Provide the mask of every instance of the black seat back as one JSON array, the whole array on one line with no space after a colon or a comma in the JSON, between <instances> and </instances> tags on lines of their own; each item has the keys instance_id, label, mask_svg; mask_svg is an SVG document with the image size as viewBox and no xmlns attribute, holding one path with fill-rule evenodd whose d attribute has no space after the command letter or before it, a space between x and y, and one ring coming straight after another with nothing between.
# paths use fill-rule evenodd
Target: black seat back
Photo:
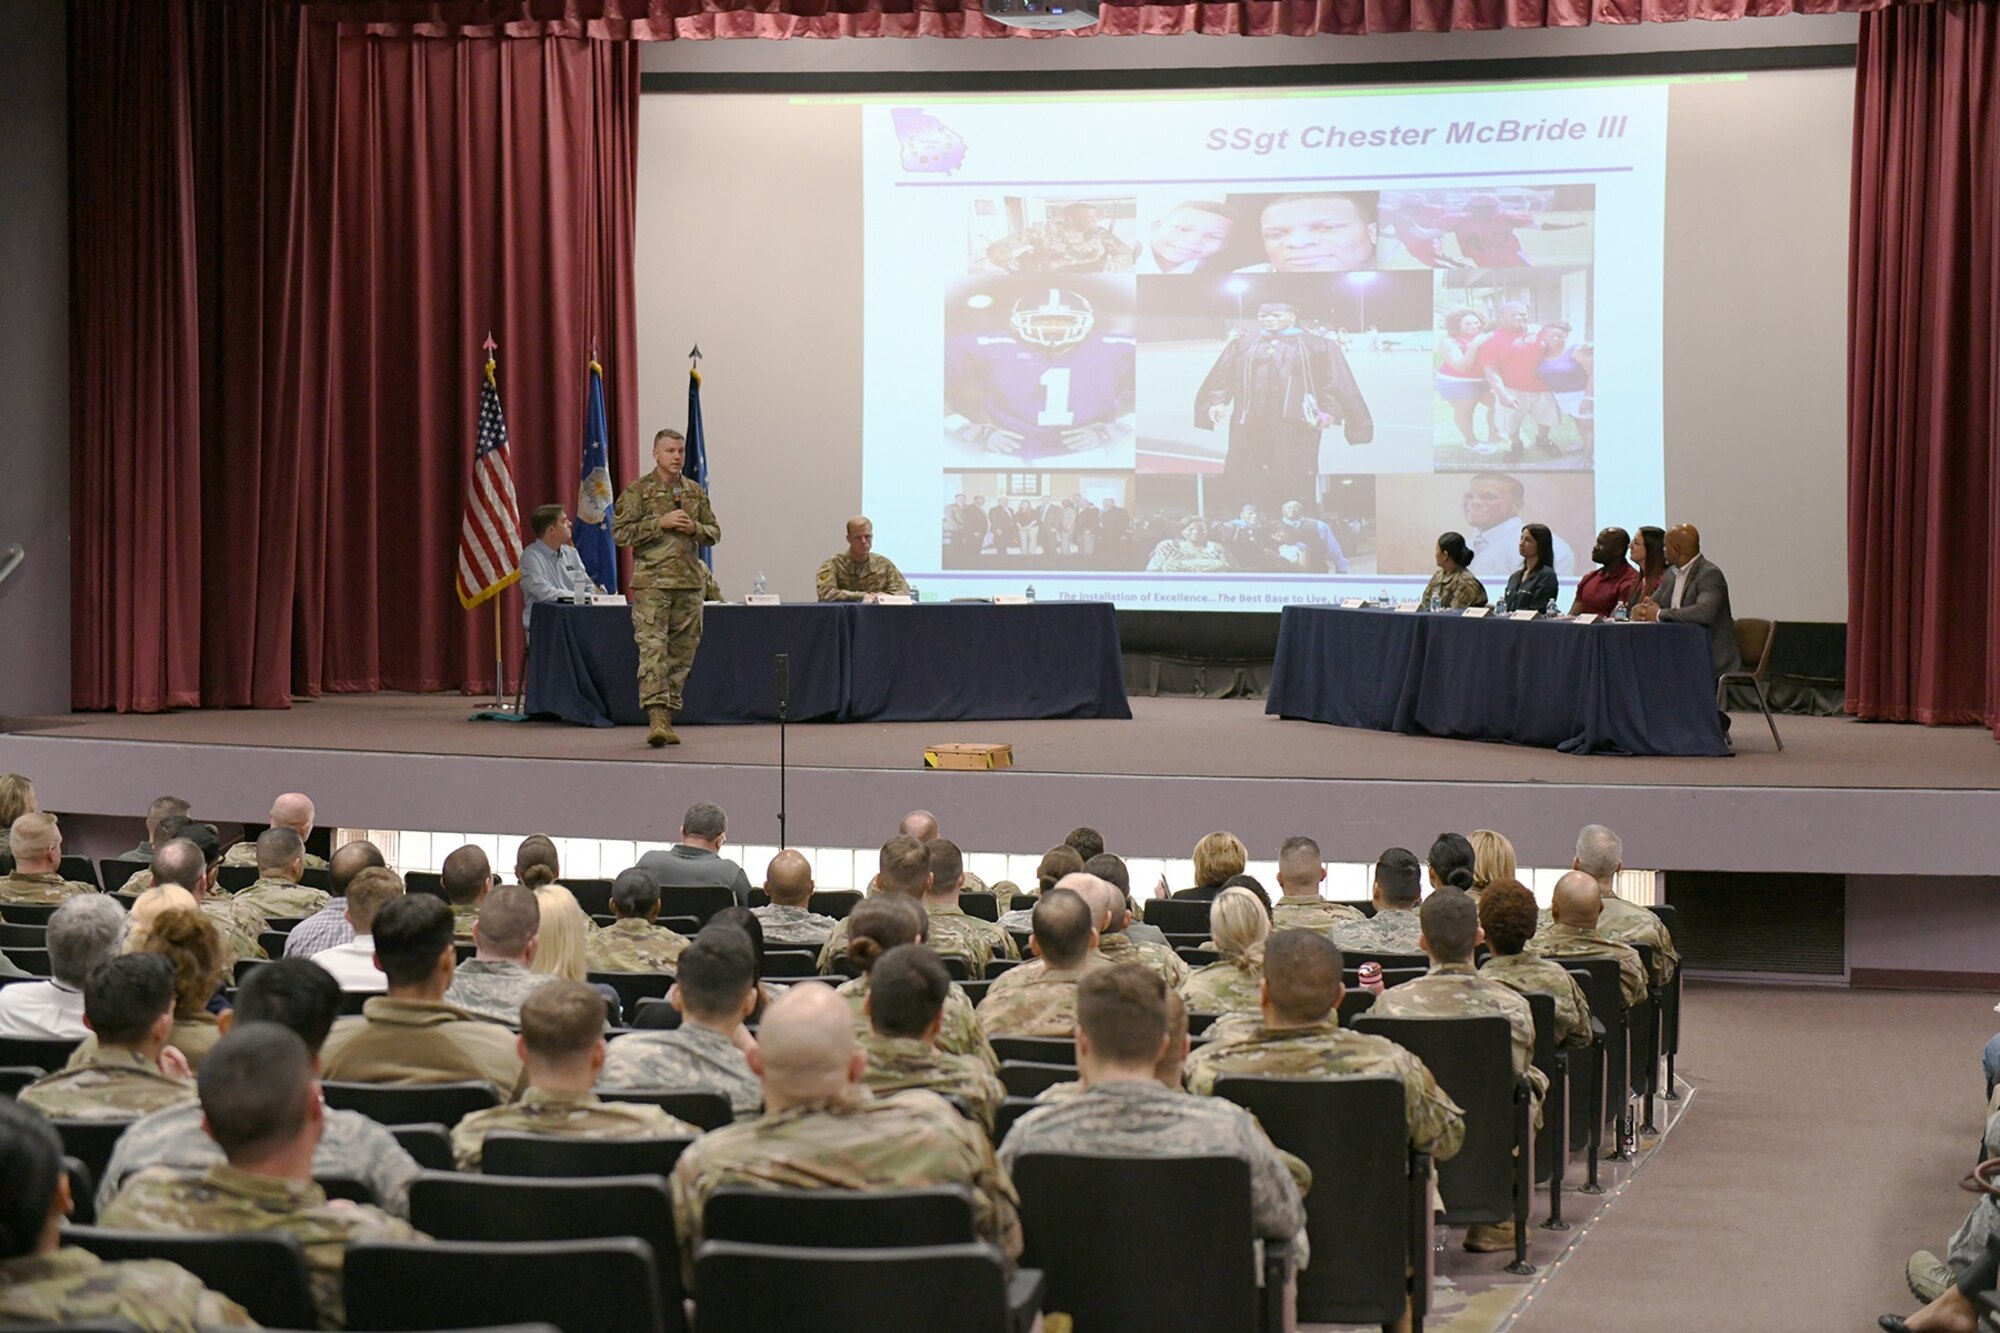
<instances>
[{"instance_id":1,"label":"black seat back","mask_svg":"<svg viewBox=\"0 0 2000 1333\"><path fill-rule=\"evenodd\" d=\"M724 1186L709 1195L703 1209L702 1235L707 1239L814 1248L904 1248L976 1242L970 1191L960 1186L897 1190L793 1189Z\"/></svg>"},{"instance_id":2,"label":"black seat back","mask_svg":"<svg viewBox=\"0 0 2000 1333\"><path fill-rule=\"evenodd\" d=\"M65 1243L76 1245L109 1262L152 1258L171 1261L194 1274L208 1287L241 1304L259 1324L272 1328L309 1329L319 1326L300 1244L294 1236L279 1232L231 1235L106 1230L93 1227L69 1226L63 1232Z\"/></svg>"},{"instance_id":3,"label":"black seat back","mask_svg":"<svg viewBox=\"0 0 2000 1333\"><path fill-rule=\"evenodd\" d=\"M20 948L43 949L47 947L47 927L40 925L24 925L0 922L0 948Z\"/></svg>"},{"instance_id":4,"label":"black seat back","mask_svg":"<svg viewBox=\"0 0 2000 1333\"><path fill-rule=\"evenodd\" d=\"M1019 1036L995 1036L990 1038L990 1043L997 1057L1004 1062L1010 1060L1075 1066L1076 1061L1074 1038L1023 1037Z\"/></svg>"},{"instance_id":5,"label":"black seat back","mask_svg":"<svg viewBox=\"0 0 2000 1333\"><path fill-rule=\"evenodd\" d=\"M0 908L8 921L15 924L36 925L46 926L49 920L61 904L45 904L13 903L9 902Z\"/></svg>"},{"instance_id":6,"label":"black seat back","mask_svg":"<svg viewBox=\"0 0 2000 1333\"><path fill-rule=\"evenodd\" d=\"M352 1244L345 1255L343 1284L349 1328L390 1332L544 1321L568 1333L658 1333L685 1328L685 1319L678 1301L669 1311L661 1305L652 1249L643 1242L628 1236L588 1240L514 1243L462 1242Z\"/></svg>"},{"instance_id":7,"label":"black seat back","mask_svg":"<svg viewBox=\"0 0 2000 1333\"><path fill-rule=\"evenodd\" d=\"M999 1075L1008 1095L1032 1098L1054 1084L1077 1081L1078 1071L1074 1065L1009 1060L1001 1064Z\"/></svg>"},{"instance_id":8,"label":"black seat back","mask_svg":"<svg viewBox=\"0 0 2000 1333\"><path fill-rule=\"evenodd\" d=\"M1513 1071L1509 1020L1499 1015L1444 1018L1388 1018L1370 1013L1356 1019L1357 1030L1388 1038L1418 1056L1444 1091L1465 1112L1465 1140L1458 1154L1437 1166L1447 1223L1498 1223L1514 1215L1517 1077Z\"/></svg>"},{"instance_id":9,"label":"black seat back","mask_svg":"<svg viewBox=\"0 0 2000 1333\"><path fill-rule=\"evenodd\" d=\"M1376 997L1374 992L1350 986L1343 991L1338 1007L1338 1017L1339 1027L1354 1028L1356 1017L1368 1011L1373 1004Z\"/></svg>"},{"instance_id":10,"label":"black seat back","mask_svg":"<svg viewBox=\"0 0 2000 1333\"><path fill-rule=\"evenodd\" d=\"M691 1136L590 1139L563 1135L499 1131L487 1135L482 1146L481 1171L491 1175L563 1178L603 1177L645 1174L668 1175L684 1150L696 1140Z\"/></svg>"},{"instance_id":11,"label":"black seat back","mask_svg":"<svg viewBox=\"0 0 2000 1333\"><path fill-rule=\"evenodd\" d=\"M1043 1270L1049 1282L1045 1308L1072 1314L1077 1330L1133 1329L1252 1333L1259 1321L1248 1164L1234 1157L1138 1157L1029 1153L1015 1159L1013 1167L1025 1244L1022 1266Z\"/></svg>"},{"instance_id":12,"label":"black seat back","mask_svg":"<svg viewBox=\"0 0 2000 1333\"><path fill-rule=\"evenodd\" d=\"M223 889L231 893L239 892L247 888L258 880L259 872L255 865L231 865L225 864L218 869L218 882Z\"/></svg>"},{"instance_id":13,"label":"black seat back","mask_svg":"<svg viewBox=\"0 0 2000 1333\"><path fill-rule=\"evenodd\" d=\"M808 902L808 911L831 917L837 920L846 918L864 897L859 891L846 890L814 891Z\"/></svg>"},{"instance_id":14,"label":"black seat back","mask_svg":"<svg viewBox=\"0 0 2000 1333\"><path fill-rule=\"evenodd\" d=\"M90 1171L93 1181L101 1181L117 1141L137 1116L130 1119L81 1119L51 1118L50 1123L62 1139L64 1153L82 1162Z\"/></svg>"},{"instance_id":15,"label":"black seat back","mask_svg":"<svg viewBox=\"0 0 2000 1333\"><path fill-rule=\"evenodd\" d=\"M772 947L764 952L761 976L767 978L809 978L817 976L817 954L815 950Z\"/></svg>"},{"instance_id":16,"label":"black seat back","mask_svg":"<svg viewBox=\"0 0 2000 1333\"><path fill-rule=\"evenodd\" d=\"M992 1142L997 1145L1003 1141L1015 1123L1024 1115L1043 1104L1030 1097L1008 1095L997 1110Z\"/></svg>"},{"instance_id":17,"label":"black seat back","mask_svg":"<svg viewBox=\"0 0 2000 1333\"><path fill-rule=\"evenodd\" d=\"M36 977L45 978L52 976L52 968L49 950L45 947L6 947L0 949L4 956L16 966Z\"/></svg>"},{"instance_id":18,"label":"black seat back","mask_svg":"<svg viewBox=\"0 0 2000 1333\"><path fill-rule=\"evenodd\" d=\"M566 878L559 881L561 886L567 888L586 914L592 915L612 913L612 889L613 881L605 878L592 878L586 879Z\"/></svg>"},{"instance_id":19,"label":"black seat back","mask_svg":"<svg viewBox=\"0 0 2000 1333\"><path fill-rule=\"evenodd\" d=\"M1009 1319L1009 1279L1000 1250L985 1244L936 1245L919 1249L822 1249L708 1240L696 1252L695 1267L701 1333L773 1333L777 1330L921 1330L925 1333L1006 1333L1015 1326Z\"/></svg>"},{"instance_id":20,"label":"black seat back","mask_svg":"<svg viewBox=\"0 0 2000 1333\"><path fill-rule=\"evenodd\" d=\"M661 887L660 916L688 916L705 925L709 918L735 904L736 900L732 889L722 886L693 886L689 887Z\"/></svg>"},{"instance_id":21,"label":"black seat back","mask_svg":"<svg viewBox=\"0 0 2000 1333\"><path fill-rule=\"evenodd\" d=\"M1198 934L1205 939L1209 935L1211 903L1202 901L1154 899L1146 902L1143 909L1144 922L1168 934Z\"/></svg>"},{"instance_id":22,"label":"black seat back","mask_svg":"<svg viewBox=\"0 0 2000 1333\"><path fill-rule=\"evenodd\" d=\"M456 1167L447 1127L437 1123L413 1123L389 1126L389 1131L403 1149L424 1169L450 1171Z\"/></svg>"},{"instance_id":23,"label":"black seat back","mask_svg":"<svg viewBox=\"0 0 2000 1333\"><path fill-rule=\"evenodd\" d=\"M733 1123L733 1112L727 1097L719 1093L702 1091L601 1087L595 1091L602 1100L656 1105L683 1121L707 1130Z\"/></svg>"},{"instance_id":24,"label":"black seat back","mask_svg":"<svg viewBox=\"0 0 2000 1333\"><path fill-rule=\"evenodd\" d=\"M1569 1157L1567 1139L1570 1102L1568 1080L1569 1052L1557 1044L1555 997L1543 992L1529 992L1524 995L1529 1003L1535 1025L1534 1067L1542 1071L1549 1083L1549 1093L1544 1106L1544 1123L1537 1132L1536 1151L1537 1177L1544 1178L1552 1171L1560 1174Z\"/></svg>"},{"instance_id":25,"label":"black seat back","mask_svg":"<svg viewBox=\"0 0 2000 1333\"><path fill-rule=\"evenodd\" d=\"M1616 1121L1623 1112L1627 1098L1619 1091L1630 1085L1630 1013L1624 1002L1620 971L1617 960L1612 958L1567 958L1556 961L1575 977L1586 998L1592 1017L1604 1030L1604 1066L1602 1115L1606 1124ZM1588 1124L1584 1117L1578 1115L1577 1120Z\"/></svg>"},{"instance_id":26,"label":"black seat back","mask_svg":"<svg viewBox=\"0 0 2000 1333\"><path fill-rule=\"evenodd\" d=\"M105 887L101 882L97 868L88 857L69 855L60 858L58 872L64 879L89 884L101 889Z\"/></svg>"},{"instance_id":27,"label":"black seat back","mask_svg":"<svg viewBox=\"0 0 2000 1333\"><path fill-rule=\"evenodd\" d=\"M23 1088L45 1076L47 1071L35 1066L10 1066L0 1066L0 1096L13 1097Z\"/></svg>"},{"instance_id":28,"label":"black seat back","mask_svg":"<svg viewBox=\"0 0 2000 1333\"><path fill-rule=\"evenodd\" d=\"M646 999L664 999L674 983L674 976L665 973L605 972L591 971L586 977L592 985L608 985L618 994L624 1011L629 1014L635 1012L639 1003Z\"/></svg>"},{"instance_id":29,"label":"black seat back","mask_svg":"<svg viewBox=\"0 0 2000 1333\"><path fill-rule=\"evenodd\" d=\"M50 1072L62 1070L80 1043L82 1039L51 1039L0 1037L0 1066L37 1067Z\"/></svg>"},{"instance_id":30,"label":"black seat back","mask_svg":"<svg viewBox=\"0 0 2000 1333\"><path fill-rule=\"evenodd\" d=\"M115 858L101 858L98 863L98 883L105 892L116 893L134 874L150 869L150 863L144 860Z\"/></svg>"},{"instance_id":31,"label":"black seat back","mask_svg":"<svg viewBox=\"0 0 2000 1333\"><path fill-rule=\"evenodd\" d=\"M975 893L962 894L959 900L959 906L967 915L991 923L996 923L1000 914L997 899L990 893Z\"/></svg>"},{"instance_id":32,"label":"black seat back","mask_svg":"<svg viewBox=\"0 0 2000 1333\"><path fill-rule=\"evenodd\" d=\"M321 1084L327 1106L356 1111L384 1125L435 1123L448 1126L455 1124L467 1114L500 1105L500 1098L491 1085L481 1080L411 1085L326 1081Z\"/></svg>"}]
</instances>

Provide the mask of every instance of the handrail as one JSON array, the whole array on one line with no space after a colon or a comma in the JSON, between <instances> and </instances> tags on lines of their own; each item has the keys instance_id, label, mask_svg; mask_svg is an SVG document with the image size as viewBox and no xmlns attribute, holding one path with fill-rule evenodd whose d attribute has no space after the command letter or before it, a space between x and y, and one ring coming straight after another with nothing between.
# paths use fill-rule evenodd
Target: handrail
<instances>
[{"instance_id":1,"label":"handrail","mask_svg":"<svg viewBox=\"0 0 2000 1333\"><path fill-rule=\"evenodd\" d=\"M18 543L10 545L0 552L0 583L2 583L15 572L25 559L25 549Z\"/></svg>"}]
</instances>

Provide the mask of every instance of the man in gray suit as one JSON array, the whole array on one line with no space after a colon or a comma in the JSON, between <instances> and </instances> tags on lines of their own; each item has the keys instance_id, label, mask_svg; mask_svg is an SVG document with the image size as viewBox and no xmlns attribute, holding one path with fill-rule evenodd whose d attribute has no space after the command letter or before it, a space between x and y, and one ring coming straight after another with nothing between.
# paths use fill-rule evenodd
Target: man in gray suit
<instances>
[{"instance_id":1,"label":"man in gray suit","mask_svg":"<svg viewBox=\"0 0 2000 1333\"><path fill-rule=\"evenodd\" d=\"M1632 611L1634 620L1691 623L1703 626L1708 634L1713 673L1717 676L1742 668L1726 578L1721 570L1701 554L1699 532L1691 523L1673 526L1665 535L1665 557L1669 566L1654 597L1642 600ZM1729 730L1727 712L1720 714L1724 732Z\"/></svg>"},{"instance_id":2,"label":"man in gray suit","mask_svg":"<svg viewBox=\"0 0 2000 1333\"><path fill-rule=\"evenodd\" d=\"M710 802L698 802L688 808L681 825L679 842L665 851L647 851L637 864L660 888L718 886L732 889L738 905L748 908L751 886L743 867L718 855L726 837L726 815L720 807Z\"/></svg>"}]
</instances>

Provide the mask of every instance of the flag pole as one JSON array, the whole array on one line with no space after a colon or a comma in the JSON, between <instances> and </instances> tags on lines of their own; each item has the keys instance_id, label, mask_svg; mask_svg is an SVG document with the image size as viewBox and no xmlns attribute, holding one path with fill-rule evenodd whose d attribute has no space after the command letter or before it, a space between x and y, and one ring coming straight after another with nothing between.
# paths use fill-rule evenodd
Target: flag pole
<instances>
[{"instance_id":1,"label":"flag pole","mask_svg":"<svg viewBox=\"0 0 2000 1333\"><path fill-rule=\"evenodd\" d=\"M501 588L493 590L488 599L493 605L495 672L495 693L492 707L472 713L469 721L493 721L518 722L526 720L525 712L507 706L504 693L505 676L504 629L501 613ZM489 384L494 384L497 367L497 345L489 329L482 346L486 354L484 377Z\"/></svg>"}]
</instances>

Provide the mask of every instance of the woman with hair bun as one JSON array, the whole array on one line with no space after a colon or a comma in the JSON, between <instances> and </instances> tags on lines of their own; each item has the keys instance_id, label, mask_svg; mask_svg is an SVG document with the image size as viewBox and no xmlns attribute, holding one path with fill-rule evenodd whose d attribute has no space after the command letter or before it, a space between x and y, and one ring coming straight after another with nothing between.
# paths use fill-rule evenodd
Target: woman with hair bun
<instances>
[{"instance_id":1,"label":"woman with hair bun","mask_svg":"<svg viewBox=\"0 0 2000 1333\"><path fill-rule=\"evenodd\" d=\"M894 894L865 899L850 912L845 959L860 973L837 988L837 993L848 1001L859 1034L866 1034L871 1027L865 1006L868 993L869 972L883 955L902 945L924 943L928 928L928 915L915 901ZM942 1024L937 1041L938 1048L952 1054L977 1056L990 1071L998 1072L999 1062L979 1024L969 997L954 981L942 1009Z\"/></svg>"},{"instance_id":2,"label":"woman with hair bun","mask_svg":"<svg viewBox=\"0 0 2000 1333\"><path fill-rule=\"evenodd\" d=\"M1463 835L1453 832L1439 834L1431 846L1427 859L1429 879L1433 890L1449 887L1470 892L1475 886L1476 854L1470 841Z\"/></svg>"},{"instance_id":3,"label":"woman with hair bun","mask_svg":"<svg viewBox=\"0 0 2000 1333\"><path fill-rule=\"evenodd\" d=\"M1448 531L1438 537L1434 558L1436 570L1427 583L1419 602L1421 608L1427 610L1448 610L1488 606L1488 595L1481 581L1469 571L1475 555L1461 533Z\"/></svg>"}]
</instances>

